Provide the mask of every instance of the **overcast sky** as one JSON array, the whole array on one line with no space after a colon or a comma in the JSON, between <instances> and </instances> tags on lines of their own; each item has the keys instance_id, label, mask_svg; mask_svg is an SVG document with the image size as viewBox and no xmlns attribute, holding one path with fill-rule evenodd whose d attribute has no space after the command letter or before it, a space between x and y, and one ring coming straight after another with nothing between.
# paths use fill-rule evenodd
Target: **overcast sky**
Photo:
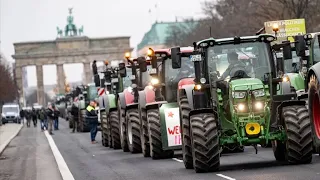
<instances>
[{"instance_id":1,"label":"overcast sky","mask_svg":"<svg viewBox=\"0 0 320 180\"><path fill-rule=\"evenodd\" d=\"M46 40L51 40L55 39L57 34L56 27L63 28L66 24L66 19L68 15L68 8L73 6L73 11L75 24L79 27L84 26L84 34L89 37L129 36L131 36L131 46L135 48L142 38L144 34L151 28L151 24L157 19L160 21L174 21L176 16L180 19L184 17L191 17L198 18L203 16L201 10L201 3L205 0L89 0L0 0L0 30L1 50L9 60L12 60L11 55L14 54L13 43L16 42ZM82 66L80 63L75 65L65 65L64 68L69 81L81 81ZM53 65L44 66L44 84L56 84L56 67ZM28 80L29 86L36 85L36 79L35 66L28 68ZM77 73L72 73L75 69ZM154 8L157 3L157 9ZM151 14L148 12L151 8Z\"/></svg>"}]
</instances>

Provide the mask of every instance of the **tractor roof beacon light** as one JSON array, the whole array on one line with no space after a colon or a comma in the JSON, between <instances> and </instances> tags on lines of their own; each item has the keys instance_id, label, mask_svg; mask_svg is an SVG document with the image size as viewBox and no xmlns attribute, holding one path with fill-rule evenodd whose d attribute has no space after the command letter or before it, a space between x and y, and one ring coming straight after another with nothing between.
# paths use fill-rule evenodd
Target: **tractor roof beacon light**
<instances>
[{"instance_id":1,"label":"tractor roof beacon light","mask_svg":"<svg viewBox=\"0 0 320 180\"><path fill-rule=\"evenodd\" d=\"M128 60L131 56L131 53L130 52L126 52L125 54L125 58Z\"/></svg>"},{"instance_id":2,"label":"tractor roof beacon light","mask_svg":"<svg viewBox=\"0 0 320 180\"><path fill-rule=\"evenodd\" d=\"M279 31L279 27L278 23L274 23L272 27L272 29L275 33L275 39L277 39L277 32Z\"/></svg>"},{"instance_id":3,"label":"tractor roof beacon light","mask_svg":"<svg viewBox=\"0 0 320 180\"><path fill-rule=\"evenodd\" d=\"M153 49L151 48L149 48L147 52L147 55L150 57L154 55L155 53Z\"/></svg>"}]
</instances>

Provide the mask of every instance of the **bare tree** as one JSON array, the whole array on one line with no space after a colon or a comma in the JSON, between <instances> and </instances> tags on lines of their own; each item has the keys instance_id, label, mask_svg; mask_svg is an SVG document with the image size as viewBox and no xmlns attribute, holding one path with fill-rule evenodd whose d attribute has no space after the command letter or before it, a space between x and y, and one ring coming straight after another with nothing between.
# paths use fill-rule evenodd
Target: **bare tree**
<instances>
[{"instance_id":1,"label":"bare tree","mask_svg":"<svg viewBox=\"0 0 320 180\"><path fill-rule=\"evenodd\" d=\"M1 101L0 103L11 102L15 100L17 100L18 94L18 89L16 85L9 67L2 64L0 64L0 101Z\"/></svg>"},{"instance_id":2,"label":"bare tree","mask_svg":"<svg viewBox=\"0 0 320 180\"><path fill-rule=\"evenodd\" d=\"M188 33L181 33L182 30L177 28L171 31L175 33L177 43L182 46L186 44L190 45L193 41L197 41L209 37L209 30L211 26L211 37L218 38L234 36L253 35L258 30L264 26L264 22L269 21L291 19L304 18L306 21L307 32L313 32L320 31L320 0L208 0L202 4L203 13L207 16L198 23L197 27Z\"/></svg>"}]
</instances>

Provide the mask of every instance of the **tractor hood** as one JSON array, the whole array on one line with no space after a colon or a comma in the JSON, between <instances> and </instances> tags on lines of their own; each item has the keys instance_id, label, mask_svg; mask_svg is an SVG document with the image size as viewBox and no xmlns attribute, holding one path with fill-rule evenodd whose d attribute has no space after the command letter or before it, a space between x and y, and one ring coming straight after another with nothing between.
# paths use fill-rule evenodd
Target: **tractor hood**
<instances>
[{"instance_id":1,"label":"tractor hood","mask_svg":"<svg viewBox=\"0 0 320 180\"><path fill-rule=\"evenodd\" d=\"M260 79L254 78L241 78L243 79L232 80L230 83L230 88L235 91L245 91L249 89L249 90L253 90L260 89L264 88L264 84L263 83Z\"/></svg>"},{"instance_id":2,"label":"tractor hood","mask_svg":"<svg viewBox=\"0 0 320 180\"><path fill-rule=\"evenodd\" d=\"M305 88L304 81L304 77L300 75L302 74L298 73L288 73L286 74L289 78L289 79L291 86L293 86L297 92L299 90L304 90Z\"/></svg>"}]
</instances>

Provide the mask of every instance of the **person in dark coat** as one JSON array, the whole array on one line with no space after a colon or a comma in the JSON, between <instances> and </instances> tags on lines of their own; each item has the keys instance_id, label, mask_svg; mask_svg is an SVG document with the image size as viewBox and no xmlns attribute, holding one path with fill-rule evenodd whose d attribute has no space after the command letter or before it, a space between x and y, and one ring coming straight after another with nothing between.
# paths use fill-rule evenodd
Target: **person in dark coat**
<instances>
[{"instance_id":1,"label":"person in dark coat","mask_svg":"<svg viewBox=\"0 0 320 180\"><path fill-rule=\"evenodd\" d=\"M38 114L37 116L37 112L33 107L32 112L32 118L34 126L35 128L37 125L37 120Z\"/></svg>"},{"instance_id":2,"label":"person in dark coat","mask_svg":"<svg viewBox=\"0 0 320 180\"><path fill-rule=\"evenodd\" d=\"M98 129L97 130L98 124L98 116L95 109L96 105L95 101L91 101L87 108L86 109L86 116L88 123L89 121L90 126L90 130L91 140L92 144L93 144L97 143L95 139Z\"/></svg>"},{"instance_id":3,"label":"person in dark coat","mask_svg":"<svg viewBox=\"0 0 320 180\"><path fill-rule=\"evenodd\" d=\"M26 111L22 109L20 112L20 117L23 124L24 124L25 112Z\"/></svg>"},{"instance_id":4,"label":"person in dark coat","mask_svg":"<svg viewBox=\"0 0 320 180\"><path fill-rule=\"evenodd\" d=\"M78 126L79 118L79 111L78 106L76 102L74 102L71 108L71 112L72 118L73 128L72 133L74 133Z\"/></svg>"},{"instance_id":5,"label":"person in dark coat","mask_svg":"<svg viewBox=\"0 0 320 180\"><path fill-rule=\"evenodd\" d=\"M52 105L50 105L48 109L47 108L46 112L48 119L48 126L49 134L52 135L53 135L52 131L53 121L58 118L60 113L57 109L53 103Z\"/></svg>"}]
</instances>

